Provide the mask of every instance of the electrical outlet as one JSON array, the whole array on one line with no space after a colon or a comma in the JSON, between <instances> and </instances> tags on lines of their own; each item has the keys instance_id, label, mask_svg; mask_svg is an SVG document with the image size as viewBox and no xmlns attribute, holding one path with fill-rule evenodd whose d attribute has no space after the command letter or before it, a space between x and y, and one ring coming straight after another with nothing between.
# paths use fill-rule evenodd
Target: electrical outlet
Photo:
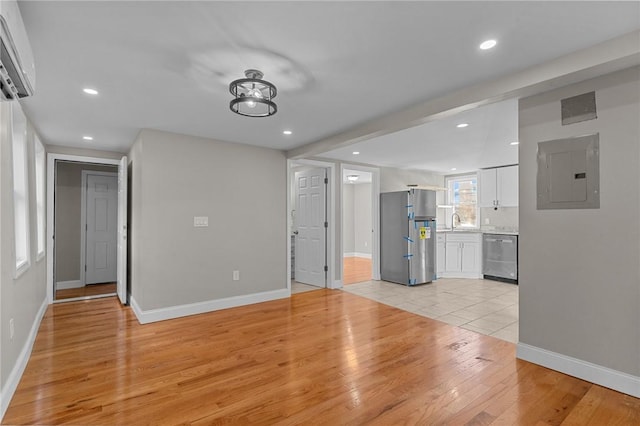
<instances>
[{"instance_id":1,"label":"electrical outlet","mask_svg":"<svg viewBox=\"0 0 640 426\"><path fill-rule=\"evenodd\" d=\"M14 336L15 329L14 326L14 320L12 317L9 322L10 334L10 340L13 340Z\"/></svg>"},{"instance_id":2,"label":"electrical outlet","mask_svg":"<svg viewBox=\"0 0 640 426\"><path fill-rule=\"evenodd\" d=\"M233 273L233 280L235 281L239 281L240 277L239 272L238 270L234 270Z\"/></svg>"},{"instance_id":3,"label":"electrical outlet","mask_svg":"<svg viewBox=\"0 0 640 426\"><path fill-rule=\"evenodd\" d=\"M368 242L365 241L364 243L364 247L368 247Z\"/></svg>"},{"instance_id":4,"label":"electrical outlet","mask_svg":"<svg viewBox=\"0 0 640 426\"><path fill-rule=\"evenodd\" d=\"M489 225L490 224L490 220L489 218L485 218L485 225Z\"/></svg>"}]
</instances>

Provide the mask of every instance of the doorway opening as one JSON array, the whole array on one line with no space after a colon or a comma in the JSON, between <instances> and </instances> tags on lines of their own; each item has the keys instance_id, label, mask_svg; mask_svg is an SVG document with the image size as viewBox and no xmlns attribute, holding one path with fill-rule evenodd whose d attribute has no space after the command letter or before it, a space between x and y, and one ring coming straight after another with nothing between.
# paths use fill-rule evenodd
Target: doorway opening
<instances>
[{"instance_id":1,"label":"doorway opening","mask_svg":"<svg viewBox=\"0 0 640 426\"><path fill-rule=\"evenodd\" d=\"M127 161L125 156L120 160L115 160L50 153L48 157L47 194L47 228L49 257L47 263L47 298L50 303L90 299L117 295L122 303L126 304L127 208Z\"/></svg>"},{"instance_id":2,"label":"doorway opening","mask_svg":"<svg viewBox=\"0 0 640 426\"><path fill-rule=\"evenodd\" d=\"M342 200L343 222L342 232L343 242L343 284L347 285L373 280L373 253L374 243L373 238L374 234L373 219L373 173L361 170L342 168Z\"/></svg>"},{"instance_id":3,"label":"doorway opening","mask_svg":"<svg viewBox=\"0 0 640 426\"><path fill-rule=\"evenodd\" d=\"M54 248L54 301L70 299L112 296L116 294L117 272L116 267L117 255L117 177L118 167L114 165L103 165L59 160L55 162L54 215L54 230L56 238Z\"/></svg>"}]
</instances>

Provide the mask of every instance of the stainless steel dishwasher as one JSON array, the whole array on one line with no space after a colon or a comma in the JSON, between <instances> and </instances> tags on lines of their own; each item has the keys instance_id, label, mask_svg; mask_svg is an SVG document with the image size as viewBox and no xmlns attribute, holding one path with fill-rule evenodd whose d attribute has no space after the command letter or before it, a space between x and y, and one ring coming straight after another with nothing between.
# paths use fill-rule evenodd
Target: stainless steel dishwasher
<instances>
[{"instance_id":1,"label":"stainless steel dishwasher","mask_svg":"<svg viewBox=\"0 0 640 426\"><path fill-rule=\"evenodd\" d=\"M483 234L483 274L485 279L491 279L516 283L518 279L518 235L492 234Z\"/></svg>"}]
</instances>

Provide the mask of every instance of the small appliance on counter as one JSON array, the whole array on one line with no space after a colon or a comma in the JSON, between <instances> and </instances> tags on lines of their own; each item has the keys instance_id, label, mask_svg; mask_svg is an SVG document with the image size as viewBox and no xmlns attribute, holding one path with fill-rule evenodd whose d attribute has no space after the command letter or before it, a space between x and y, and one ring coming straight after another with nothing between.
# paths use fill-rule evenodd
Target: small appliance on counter
<instances>
[{"instance_id":1,"label":"small appliance on counter","mask_svg":"<svg viewBox=\"0 0 640 426\"><path fill-rule=\"evenodd\" d=\"M381 230L380 239L381 279L410 286L431 282L435 278L436 242L436 192L430 190L412 189L407 191L392 192L380 194L380 218Z\"/></svg>"},{"instance_id":2,"label":"small appliance on counter","mask_svg":"<svg viewBox=\"0 0 640 426\"><path fill-rule=\"evenodd\" d=\"M483 233L483 275L485 279L490 279L507 282L518 283L518 235Z\"/></svg>"}]
</instances>

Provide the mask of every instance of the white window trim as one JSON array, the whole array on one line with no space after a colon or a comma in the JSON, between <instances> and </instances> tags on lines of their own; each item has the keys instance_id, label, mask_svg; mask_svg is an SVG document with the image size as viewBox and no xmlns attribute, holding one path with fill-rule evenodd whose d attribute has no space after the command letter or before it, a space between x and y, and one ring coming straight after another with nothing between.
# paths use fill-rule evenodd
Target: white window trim
<instances>
[{"instance_id":1,"label":"white window trim","mask_svg":"<svg viewBox=\"0 0 640 426\"><path fill-rule=\"evenodd\" d=\"M467 179L474 178L476 179L476 185L477 185L478 179L478 174L474 172L475 173L468 173L457 175L453 175L445 176L445 187L447 188L446 195L446 201L447 205L451 207L451 214L449 217L445 217L445 223L448 228L452 227L451 219L453 214L456 213L456 206L453 202L451 190L449 185L450 181ZM471 230L476 230L480 228L480 212L478 187L476 186L476 224L475 226L463 225L459 225L459 227Z\"/></svg>"},{"instance_id":2,"label":"white window trim","mask_svg":"<svg viewBox=\"0 0 640 426\"><path fill-rule=\"evenodd\" d=\"M37 134L34 133L34 156L36 187L36 208L37 246L36 263L44 258L46 253L46 165L46 154L45 149Z\"/></svg>"},{"instance_id":3,"label":"white window trim","mask_svg":"<svg viewBox=\"0 0 640 426\"><path fill-rule=\"evenodd\" d=\"M11 109L10 132L11 137L12 157L13 198L14 228L14 279L17 279L29 269L31 265L30 240L29 190L29 181L27 131L27 120L18 103L11 103ZM18 228L16 206L16 169L15 148L16 142L14 139L14 118L17 113L21 114L24 121L24 133L21 141L23 168L24 173L23 180L23 185L24 207L24 215L26 220L24 228L24 235L18 235L19 231ZM18 248L18 244L19 238L24 238L25 255L23 260L19 261Z\"/></svg>"}]
</instances>

